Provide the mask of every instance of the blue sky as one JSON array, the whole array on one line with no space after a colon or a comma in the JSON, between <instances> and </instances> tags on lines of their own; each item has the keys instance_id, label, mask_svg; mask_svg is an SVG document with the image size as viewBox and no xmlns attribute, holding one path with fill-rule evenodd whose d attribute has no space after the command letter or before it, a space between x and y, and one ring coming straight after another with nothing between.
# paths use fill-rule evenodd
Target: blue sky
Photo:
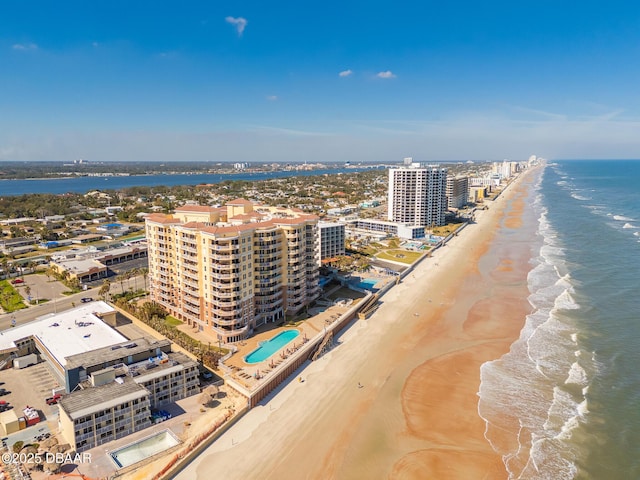
<instances>
[{"instance_id":1,"label":"blue sky","mask_svg":"<svg viewBox=\"0 0 640 480\"><path fill-rule=\"evenodd\" d=\"M0 6L0 160L49 160L274 161L397 161L406 156L429 161L523 159L534 153L547 158L640 158L640 4L633 2L486 1L376 1L348 2L181 1L3 2Z\"/></svg>"}]
</instances>

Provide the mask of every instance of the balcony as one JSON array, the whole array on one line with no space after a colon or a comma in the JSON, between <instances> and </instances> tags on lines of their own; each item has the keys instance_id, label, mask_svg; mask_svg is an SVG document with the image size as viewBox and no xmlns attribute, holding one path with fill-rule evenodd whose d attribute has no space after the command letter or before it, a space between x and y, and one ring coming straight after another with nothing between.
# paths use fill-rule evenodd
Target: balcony
<instances>
[{"instance_id":1,"label":"balcony","mask_svg":"<svg viewBox=\"0 0 640 480\"><path fill-rule=\"evenodd\" d=\"M254 285L255 293L256 294L262 293L269 292L280 289L282 285L279 280L272 280L267 283L259 283Z\"/></svg>"},{"instance_id":2,"label":"balcony","mask_svg":"<svg viewBox=\"0 0 640 480\"><path fill-rule=\"evenodd\" d=\"M268 241L259 241L253 245L259 249L279 249L282 245L282 240L270 240Z\"/></svg>"},{"instance_id":3,"label":"balcony","mask_svg":"<svg viewBox=\"0 0 640 480\"><path fill-rule=\"evenodd\" d=\"M228 255L230 253L239 254L239 245L223 244L218 244L209 247L212 253L219 252L227 252Z\"/></svg>"},{"instance_id":4,"label":"balcony","mask_svg":"<svg viewBox=\"0 0 640 480\"><path fill-rule=\"evenodd\" d=\"M211 299L208 303L218 308L227 308L240 307L242 304L240 297L231 297L227 300Z\"/></svg>"},{"instance_id":5,"label":"balcony","mask_svg":"<svg viewBox=\"0 0 640 480\"><path fill-rule=\"evenodd\" d=\"M307 295L308 297L312 297L321 291L319 290L321 290L319 285L311 286L307 285Z\"/></svg>"},{"instance_id":6,"label":"balcony","mask_svg":"<svg viewBox=\"0 0 640 480\"><path fill-rule=\"evenodd\" d=\"M182 280L182 284L193 288L199 291L199 283L196 281L195 281L189 277L183 277Z\"/></svg>"},{"instance_id":7,"label":"balcony","mask_svg":"<svg viewBox=\"0 0 640 480\"><path fill-rule=\"evenodd\" d=\"M217 289L221 289L221 290L234 288L240 285L240 278L236 278L229 281L230 282L215 281L211 281L210 283L212 288Z\"/></svg>"},{"instance_id":8,"label":"balcony","mask_svg":"<svg viewBox=\"0 0 640 480\"><path fill-rule=\"evenodd\" d=\"M241 328L235 329L229 329L219 328L214 324L211 329L216 333L222 336L229 336L234 335L234 336L247 334L249 330L249 325L246 325ZM234 325L229 325L232 326Z\"/></svg>"},{"instance_id":9,"label":"balcony","mask_svg":"<svg viewBox=\"0 0 640 480\"><path fill-rule=\"evenodd\" d=\"M197 255L197 249L195 245L190 245L183 243L181 244L180 245L180 250L191 253Z\"/></svg>"},{"instance_id":10,"label":"balcony","mask_svg":"<svg viewBox=\"0 0 640 480\"><path fill-rule=\"evenodd\" d=\"M237 273L232 273L234 274L228 273L223 273L211 272L210 276L212 280L232 280L230 279L238 278L239 274Z\"/></svg>"},{"instance_id":11,"label":"balcony","mask_svg":"<svg viewBox=\"0 0 640 480\"><path fill-rule=\"evenodd\" d=\"M243 308L237 308L235 309L227 310L215 309L212 314L212 317L216 319L228 320L233 319L241 319L243 316Z\"/></svg>"},{"instance_id":12,"label":"balcony","mask_svg":"<svg viewBox=\"0 0 640 480\"><path fill-rule=\"evenodd\" d=\"M225 290L213 289L212 287L211 291L212 295L213 296L217 298L230 298L237 297L239 292L236 290Z\"/></svg>"},{"instance_id":13,"label":"balcony","mask_svg":"<svg viewBox=\"0 0 640 480\"><path fill-rule=\"evenodd\" d=\"M298 272L304 269L306 267L298 261L299 262L290 263L288 266L287 270L289 274L293 274Z\"/></svg>"},{"instance_id":14,"label":"balcony","mask_svg":"<svg viewBox=\"0 0 640 480\"><path fill-rule=\"evenodd\" d=\"M210 256L211 259L219 261L223 261L236 260L241 258L241 255L238 253L220 254L218 253L211 253Z\"/></svg>"},{"instance_id":15,"label":"balcony","mask_svg":"<svg viewBox=\"0 0 640 480\"><path fill-rule=\"evenodd\" d=\"M188 319L195 322L200 323L201 323L200 316L200 312L194 313L190 311L184 310L181 311L182 315Z\"/></svg>"},{"instance_id":16,"label":"balcony","mask_svg":"<svg viewBox=\"0 0 640 480\"><path fill-rule=\"evenodd\" d=\"M270 311L274 308L282 305L284 301L282 297L277 297L279 298L268 299L256 301L256 311L259 312Z\"/></svg>"},{"instance_id":17,"label":"balcony","mask_svg":"<svg viewBox=\"0 0 640 480\"><path fill-rule=\"evenodd\" d=\"M223 270L227 271L235 269L238 269L240 265L240 262L236 262L222 263L216 262L211 264L211 267L212 271L219 270Z\"/></svg>"},{"instance_id":18,"label":"balcony","mask_svg":"<svg viewBox=\"0 0 640 480\"><path fill-rule=\"evenodd\" d=\"M248 323L249 315L245 315L241 313L236 315L221 316L216 313L212 314L212 323L220 326L229 327L234 327L241 324L243 325Z\"/></svg>"},{"instance_id":19,"label":"balcony","mask_svg":"<svg viewBox=\"0 0 640 480\"><path fill-rule=\"evenodd\" d=\"M280 257L276 258L268 257L263 257L261 256L257 261L256 263L261 267L276 267L282 264L282 258Z\"/></svg>"}]
</instances>

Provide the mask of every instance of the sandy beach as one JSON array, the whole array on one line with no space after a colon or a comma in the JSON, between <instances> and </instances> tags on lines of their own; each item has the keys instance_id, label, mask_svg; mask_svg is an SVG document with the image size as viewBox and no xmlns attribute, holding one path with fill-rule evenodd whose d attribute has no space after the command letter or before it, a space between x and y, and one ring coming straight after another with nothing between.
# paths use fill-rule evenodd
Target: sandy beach
<instances>
[{"instance_id":1,"label":"sandy beach","mask_svg":"<svg viewBox=\"0 0 640 480\"><path fill-rule=\"evenodd\" d=\"M176 477L182 479L222 477L229 479L361 479L365 478L424 479L498 479L507 477L501 457L494 452L484 435L486 426L478 414L478 395L481 364L502 356L518 336L530 307L527 301L527 280L535 222L526 206L531 184L539 174L534 170L518 177L494 203L445 247L426 260L400 284L383 297L379 310L367 320L357 321L339 337L337 347L299 372L305 382L291 381L249 413ZM508 432L492 432L491 440L508 443L513 436Z\"/></svg>"}]
</instances>

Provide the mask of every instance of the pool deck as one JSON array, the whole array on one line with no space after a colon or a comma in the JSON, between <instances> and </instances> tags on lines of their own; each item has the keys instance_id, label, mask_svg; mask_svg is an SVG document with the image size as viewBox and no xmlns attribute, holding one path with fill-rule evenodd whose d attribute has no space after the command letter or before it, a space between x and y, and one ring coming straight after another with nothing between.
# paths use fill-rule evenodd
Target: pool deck
<instances>
[{"instance_id":1,"label":"pool deck","mask_svg":"<svg viewBox=\"0 0 640 480\"><path fill-rule=\"evenodd\" d=\"M252 337L234 345L238 349L225 363L232 379L251 391L258 386L261 380L253 376L258 372L262 376L277 368L285 360L279 355L290 348L299 348L304 338L313 338L364 298L365 294L345 287L335 286L318 300L314 307L309 310L308 318L301 319L292 324L283 325L271 324L259 327ZM111 451L160 431L168 428L184 442L194 438L200 432L208 429L215 421L216 416L224 415L227 410L239 411L246 407L247 399L231 387L224 385L220 388L224 395L214 408L209 409L203 414L199 404L199 394L178 402L178 407L182 406L185 413L176 415L170 408L165 408L174 414L173 418L113 443L97 447L94 458L100 457L99 461L79 470L92 478L107 478L116 472L115 463L105 453ZM301 334L263 362L249 365L243 359L259 346L259 342L268 340L282 331L292 329L298 330ZM141 480L150 478L167 463L167 455L161 458L125 474L122 480ZM205 344L217 345L217 338L206 332L195 331L186 324L177 327ZM367 275L362 278L374 278L385 281L393 281L394 277Z\"/></svg>"},{"instance_id":2,"label":"pool deck","mask_svg":"<svg viewBox=\"0 0 640 480\"><path fill-rule=\"evenodd\" d=\"M222 387L220 391L224 392L213 408L207 408L205 412L202 412L198 394L161 407L171 412L173 416L169 420L155 424L150 427L134 433L121 439L107 443L86 451L90 454L91 462L84 464L79 464L75 473L81 473L91 478L109 478L120 470L130 470L129 466L119 469L110 457L109 453L146 438L165 430L170 430L181 442L178 447L182 446L196 435L201 430L205 430L210 425L229 408L240 409L247 402L233 390ZM167 461L166 456L162 455L147 465L143 461L139 470L131 472L126 478L144 479L149 471L158 471ZM165 452L173 452L176 447L172 447Z\"/></svg>"},{"instance_id":3,"label":"pool deck","mask_svg":"<svg viewBox=\"0 0 640 480\"><path fill-rule=\"evenodd\" d=\"M225 363L233 372L234 379L247 388L251 390L262 377L279 366L287 357L291 353L304 344L306 340L314 337L323 330L325 325L340 317L349 307L341 305L326 306L309 318L297 322L293 325L276 326L275 324L261 326L253 337L237 344L238 351L228 359ZM300 335L285 345L270 357L261 362L253 364L247 364L243 358L259 347L260 342L269 340L282 331L291 329L299 330Z\"/></svg>"}]
</instances>

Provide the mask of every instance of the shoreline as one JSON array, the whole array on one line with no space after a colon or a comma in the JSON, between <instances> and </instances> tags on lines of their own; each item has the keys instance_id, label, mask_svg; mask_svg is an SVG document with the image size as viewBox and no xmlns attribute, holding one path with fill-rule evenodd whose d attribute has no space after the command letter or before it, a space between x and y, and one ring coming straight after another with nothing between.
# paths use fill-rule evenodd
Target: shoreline
<instances>
[{"instance_id":1,"label":"shoreline","mask_svg":"<svg viewBox=\"0 0 640 480\"><path fill-rule=\"evenodd\" d=\"M468 226L450 243L384 296L378 310L370 319L357 322L339 337L341 345L304 369L305 383L288 382L270 401L253 409L175 478L203 478L215 471L229 478L258 478L288 478L423 478L428 473L431 478L507 478L501 458L484 438L485 424L478 414L479 366L486 361L498 359L518 337L528 311L526 276L529 270L530 248L507 249L507 253L496 252L496 234L499 229L521 230L524 202L513 201L529 191L522 181L535 175L528 170L510 184L487 211L478 212L477 223ZM491 282L491 295L498 294L499 301L491 301L482 280Z\"/></svg>"}]
</instances>

